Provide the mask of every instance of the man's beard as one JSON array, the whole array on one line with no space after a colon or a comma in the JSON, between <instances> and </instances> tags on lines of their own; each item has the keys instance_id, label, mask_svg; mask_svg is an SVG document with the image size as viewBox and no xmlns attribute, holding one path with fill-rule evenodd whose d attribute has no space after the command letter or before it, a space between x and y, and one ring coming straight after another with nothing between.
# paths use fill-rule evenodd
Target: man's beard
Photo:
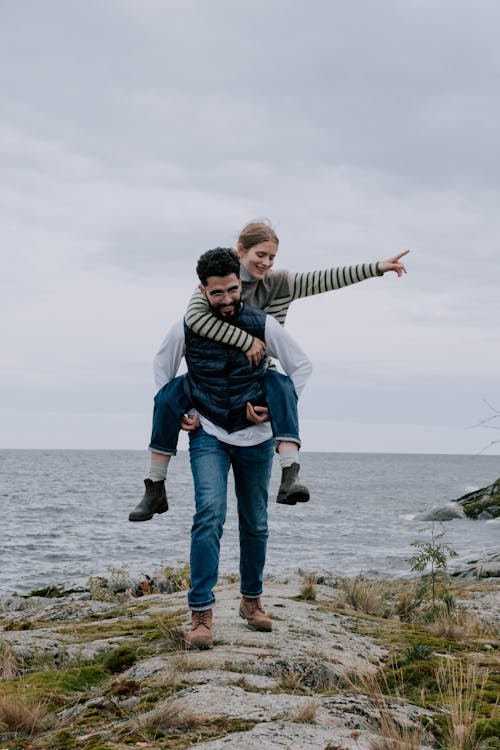
<instances>
[{"instance_id":1,"label":"man's beard","mask_svg":"<svg viewBox=\"0 0 500 750\"><path fill-rule=\"evenodd\" d=\"M220 319L225 321L230 322L234 321L239 315L241 311L242 305L241 299L233 302L233 310L231 314L223 313L222 312L219 306L210 305L211 311Z\"/></svg>"}]
</instances>

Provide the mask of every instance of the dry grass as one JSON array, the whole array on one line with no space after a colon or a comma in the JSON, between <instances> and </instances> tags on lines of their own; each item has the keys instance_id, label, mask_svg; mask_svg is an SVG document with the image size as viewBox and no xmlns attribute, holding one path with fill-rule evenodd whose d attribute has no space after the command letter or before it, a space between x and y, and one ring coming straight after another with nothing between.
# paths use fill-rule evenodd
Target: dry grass
<instances>
[{"instance_id":1,"label":"dry grass","mask_svg":"<svg viewBox=\"0 0 500 750\"><path fill-rule=\"evenodd\" d=\"M317 595L317 577L316 573L310 573L304 575L304 579L303 584L300 590L299 598L306 601L316 601Z\"/></svg>"},{"instance_id":2,"label":"dry grass","mask_svg":"<svg viewBox=\"0 0 500 750\"><path fill-rule=\"evenodd\" d=\"M18 656L13 651L9 643L0 643L0 680L9 680L19 675L23 671L21 662Z\"/></svg>"},{"instance_id":3,"label":"dry grass","mask_svg":"<svg viewBox=\"0 0 500 750\"><path fill-rule=\"evenodd\" d=\"M487 674L480 678L476 667L472 665L464 665L461 660L448 658L438 667L437 678L442 703L447 710L444 742L446 746L458 750L476 750L480 743L481 738L477 736L476 727L476 722L479 717L476 707L482 696L487 678Z\"/></svg>"},{"instance_id":4,"label":"dry grass","mask_svg":"<svg viewBox=\"0 0 500 750\"><path fill-rule=\"evenodd\" d=\"M451 614L444 610L438 614L435 620L427 625L426 628L431 634L437 637L456 640L462 638L466 633L467 628L465 619L462 615L458 615L454 613Z\"/></svg>"},{"instance_id":5,"label":"dry grass","mask_svg":"<svg viewBox=\"0 0 500 750\"><path fill-rule=\"evenodd\" d=\"M213 659L206 658L205 656L199 654L199 652L184 652L179 654L173 659L172 666L174 671L178 674L185 672L188 672L213 669L217 666L217 662Z\"/></svg>"},{"instance_id":6,"label":"dry grass","mask_svg":"<svg viewBox=\"0 0 500 750\"><path fill-rule=\"evenodd\" d=\"M424 727L407 721L405 722L398 719L394 706L394 699L390 703L388 698L384 693L377 678L377 673L366 673L356 672L350 678L351 686L354 691L365 695L370 699L378 714L380 736L371 742L371 750L418 750L423 743L425 734Z\"/></svg>"},{"instance_id":7,"label":"dry grass","mask_svg":"<svg viewBox=\"0 0 500 750\"><path fill-rule=\"evenodd\" d=\"M466 633L468 637L475 638L500 639L500 629L497 623L492 622L478 616L474 613L469 611L469 615L466 626Z\"/></svg>"},{"instance_id":8,"label":"dry grass","mask_svg":"<svg viewBox=\"0 0 500 750\"><path fill-rule=\"evenodd\" d=\"M478 750L481 746L481 736L478 737L477 726L488 676L484 671L481 676L474 665L464 663L461 659L448 657L437 667L436 676L440 700L439 705L444 709L445 722L443 734L440 738L440 746L457 750ZM417 750L425 740L425 730L422 726L398 720L394 700L389 701L375 674L362 674L358 673L353 676L352 683L353 688L369 697L378 711L381 737L372 743L372 750ZM402 696L405 692L403 683L397 693Z\"/></svg>"},{"instance_id":9,"label":"dry grass","mask_svg":"<svg viewBox=\"0 0 500 750\"><path fill-rule=\"evenodd\" d=\"M319 704L313 701L305 703L290 714L288 720L298 723L314 723L316 720L316 716L319 708Z\"/></svg>"},{"instance_id":10,"label":"dry grass","mask_svg":"<svg viewBox=\"0 0 500 750\"><path fill-rule=\"evenodd\" d=\"M0 730L8 732L20 732L31 735L47 726L47 710L44 701L29 699L19 696L5 695L0 698Z\"/></svg>"},{"instance_id":11,"label":"dry grass","mask_svg":"<svg viewBox=\"0 0 500 750\"><path fill-rule=\"evenodd\" d=\"M415 587L409 590L404 590L399 593L393 605L393 614L404 622L413 622L418 619L420 612L420 608L422 600L419 596L417 588Z\"/></svg>"},{"instance_id":12,"label":"dry grass","mask_svg":"<svg viewBox=\"0 0 500 750\"><path fill-rule=\"evenodd\" d=\"M210 721L208 717L192 710L179 699L174 698L165 701L149 712L136 716L133 723L135 728L142 730L149 729L167 731L173 730L188 731L199 727L206 724Z\"/></svg>"},{"instance_id":13,"label":"dry grass","mask_svg":"<svg viewBox=\"0 0 500 750\"><path fill-rule=\"evenodd\" d=\"M291 662L282 662L267 672L268 675L277 679L279 688L284 692L289 693L313 691L317 693L325 693L338 692L340 685L345 685L345 679L333 670L329 664L324 662Z\"/></svg>"},{"instance_id":14,"label":"dry grass","mask_svg":"<svg viewBox=\"0 0 500 750\"><path fill-rule=\"evenodd\" d=\"M230 682L231 685L244 689L246 691L250 691L252 687L245 675L241 675Z\"/></svg>"},{"instance_id":15,"label":"dry grass","mask_svg":"<svg viewBox=\"0 0 500 750\"><path fill-rule=\"evenodd\" d=\"M371 750L418 750L422 746L424 734L424 728L416 726L402 725L385 709L380 713L380 726L381 736L371 743Z\"/></svg>"},{"instance_id":16,"label":"dry grass","mask_svg":"<svg viewBox=\"0 0 500 750\"><path fill-rule=\"evenodd\" d=\"M442 607L439 611L433 622L426 625L426 629L434 635L438 637L453 639L459 639L465 637L488 638L496 638L498 635L498 630L493 623L489 623L481 620L472 612L464 606L461 605L449 612L446 607Z\"/></svg>"},{"instance_id":17,"label":"dry grass","mask_svg":"<svg viewBox=\"0 0 500 750\"><path fill-rule=\"evenodd\" d=\"M357 578L352 581L345 581L343 585L345 604L353 609L364 613L381 617L387 614L387 604L386 600L387 592L385 585L372 581L366 580L362 578Z\"/></svg>"},{"instance_id":18,"label":"dry grass","mask_svg":"<svg viewBox=\"0 0 500 750\"><path fill-rule=\"evenodd\" d=\"M190 587L190 565L187 563L178 567L165 566L160 568L155 574L155 578L163 579L166 584L166 593L171 593L188 590Z\"/></svg>"},{"instance_id":19,"label":"dry grass","mask_svg":"<svg viewBox=\"0 0 500 750\"><path fill-rule=\"evenodd\" d=\"M214 669L216 666L216 661L205 659L196 652L191 653L184 651L178 653L172 654L161 674L161 684L168 686L178 685L182 681L184 673Z\"/></svg>"},{"instance_id":20,"label":"dry grass","mask_svg":"<svg viewBox=\"0 0 500 750\"><path fill-rule=\"evenodd\" d=\"M159 640L163 648L169 652L181 652L185 650L186 643L183 629L173 621L171 617L168 616L163 618L159 617L155 618L153 624L146 635L147 640Z\"/></svg>"},{"instance_id":21,"label":"dry grass","mask_svg":"<svg viewBox=\"0 0 500 750\"><path fill-rule=\"evenodd\" d=\"M290 672L280 676L278 684L280 689L287 693L291 692L293 693L297 690L303 689L304 675L294 672Z\"/></svg>"}]
</instances>

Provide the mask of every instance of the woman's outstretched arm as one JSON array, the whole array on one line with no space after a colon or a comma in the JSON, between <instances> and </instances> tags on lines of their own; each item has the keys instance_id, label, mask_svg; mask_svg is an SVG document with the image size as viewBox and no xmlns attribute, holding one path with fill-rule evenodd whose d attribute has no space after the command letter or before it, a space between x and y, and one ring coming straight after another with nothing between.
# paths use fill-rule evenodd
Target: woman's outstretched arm
<instances>
[{"instance_id":1,"label":"woman's outstretched arm","mask_svg":"<svg viewBox=\"0 0 500 750\"><path fill-rule=\"evenodd\" d=\"M339 289L377 276L381 276L388 271L395 271L399 277L407 271L399 259L410 251L407 250L387 260L350 266L335 267L319 271L301 272L289 272L289 293L275 297L264 309L267 313L272 315L283 325L289 306L294 300Z\"/></svg>"}]
</instances>

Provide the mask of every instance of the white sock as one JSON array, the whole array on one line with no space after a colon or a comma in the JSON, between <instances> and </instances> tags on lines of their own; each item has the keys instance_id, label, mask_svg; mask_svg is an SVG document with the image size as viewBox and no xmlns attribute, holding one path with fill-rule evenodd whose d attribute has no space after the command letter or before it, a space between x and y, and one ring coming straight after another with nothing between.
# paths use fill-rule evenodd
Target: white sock
<instances>
[{"instance_id":1,"label":"white sock","mask_svg":"<svg viewBox=\"0 0 500 750\"><path fill-rule=\"evenodd\" d=\"M278 453L280 465L282 469L290 466L294 463L299 464L299 452L298 447L294 450L295 449L288 449Z\"/></svg>"},{"instance_id":2,"label":"white sock","mask_svg":"<svg viewBox=\"0 0 500 750\"><path fill-rule=\"evenodd\" d=\"M154 482L166 480L167 471L171 456L163 456L163 455L159 458L160 454L155 454L158 458L151 458L150 463L148 478Z\"/></svg>"}]
</instances>

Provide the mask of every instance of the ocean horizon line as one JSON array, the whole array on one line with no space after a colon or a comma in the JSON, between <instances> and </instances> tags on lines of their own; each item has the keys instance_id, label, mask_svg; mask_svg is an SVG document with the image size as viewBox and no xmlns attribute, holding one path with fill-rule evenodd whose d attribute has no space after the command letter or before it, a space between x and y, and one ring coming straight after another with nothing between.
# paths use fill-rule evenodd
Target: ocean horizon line
<instances>
[{"instance_id":1,"label":"ocean horizon line","mask_svg":"<svg viewBox=\"0 0 500 750\"><path fill-rule=\"evenodd\" d=\"M301 455L333 455L352 456L356 455L381 456L462 456L474 458L479 458L496 459L500 458L500 453L487 453L482 452L472 453L438 452L406 451L405 452L395 451L341 451L337 450L331 451L307 450L301 450ZM149 448L112 448L108 447L104 448L58 448L32 447L28 448L24 447L0 447L0 452L52 452L83 453L101 452L130 453L147 453ZM184 454L188 455L188 449L178 449L177 454Z\"/></svg>"}]
</instances>

